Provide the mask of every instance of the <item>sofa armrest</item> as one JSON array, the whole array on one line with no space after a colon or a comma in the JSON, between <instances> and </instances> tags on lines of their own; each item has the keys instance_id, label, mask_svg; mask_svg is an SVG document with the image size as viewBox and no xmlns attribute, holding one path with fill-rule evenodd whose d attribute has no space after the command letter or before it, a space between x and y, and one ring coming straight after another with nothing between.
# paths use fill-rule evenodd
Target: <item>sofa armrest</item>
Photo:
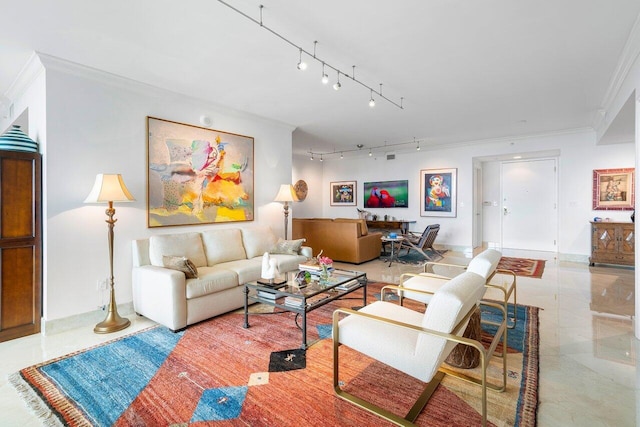
<instances>
[{"instance_id":1,"label":"sofa armrest","mask_svg":"<svg viewBox=\"0 0 640 427\"><path fill-rule=\"evenodd\" d=\"M187 326L186 280L185 274L179 271L155 266L147 265L133 268L132 273L133 303L135 312L163 325L175 331Z\"/></svg>"},{"instance_id":2,"label":"sofa armrest","mask_svg":"<svg viewBox=\"0 0 640 427\"><path fill-rule=\"evenodd\" d=\"M300 255L304 256L309 259L313 257L313 249L310 247L306 246L302 246L299 251Z\"/></svg>"}]
</instances>

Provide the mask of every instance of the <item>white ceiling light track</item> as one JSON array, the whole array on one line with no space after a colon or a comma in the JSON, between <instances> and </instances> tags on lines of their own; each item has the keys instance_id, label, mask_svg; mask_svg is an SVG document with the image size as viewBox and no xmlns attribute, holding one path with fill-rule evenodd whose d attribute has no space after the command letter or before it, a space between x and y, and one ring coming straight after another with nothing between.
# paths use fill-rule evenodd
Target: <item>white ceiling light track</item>
<instances>
[{"instance_id":1,"label":"white ceiling light track","mask_svg":"<svg viewBox=\"0 0 640 427\"><path fill-rule=\"evenodd\" d=\"M333 66L326 61L319 58L316 54L316 47L318 42L314 40L314 49L313 53L309 52L274 30L263 24L263 5L259 5L260 11L260 19L257 20L226 2L222 0L217 1L268 31L295 48L299 51L299 59L297 66L301 71L305 70L307 66L303 59L303 53L309 57L321 63L323 67L321 80L324 85L328 82L328 76L325 72L325 68L329 68L333 70L337 73L337 82L332 86L336 90L341 89L340 78L341 74L370 91L370 98L367 104L372 108L376 105L373 94L376 94L378 99L384 100L397 107L404 110L402 96L399 102L394 101L382 94L382 85L381 83L379 92L355 77L355 64L353 67L353 73L350 75Z\"/></svg>"},{"instance_id":2,"label":"white ceiling light track","mask_svg":"<svg viewBox=\"0 0 640 427\"><path fill-rule=\"evenodd\" d=\"M420 141L415 138L412 141L395 143L386 143L383 145L367 147L369 151L365 151L369 157L372 157L374 153L381 152L385 152L394 147L405 147L414 146L416 151L420 151ZM307 151L310 160L314 160L314 156L319 157L322 162L324 159L339 155L339 159L343 159L345 153L362 152L365 147L363 144L358 144L357 148L327 152L314 151L311 149Z\"/></svg>"}]
</instances>

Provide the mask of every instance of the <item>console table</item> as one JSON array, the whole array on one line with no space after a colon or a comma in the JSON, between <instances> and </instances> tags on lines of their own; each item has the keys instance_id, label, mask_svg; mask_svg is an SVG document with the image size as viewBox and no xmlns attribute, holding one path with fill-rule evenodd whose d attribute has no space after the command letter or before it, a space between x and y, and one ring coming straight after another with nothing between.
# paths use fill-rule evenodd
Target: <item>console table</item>
<instances>
[{"instance_id":1,"label":"console table","mask_svg":"<svg viewBox=\"0 0 640 427\"><path fill-rule=\"evenodd\" d=\"M601 263L627 265L633 266L635 263L635 225L631 222L615 222L607 221L595 222L591 221L591 249L590 265L592 266L596 263Z\"/></svg>"},{"instance_id":2,"label":"console table","mask_svg":"<svg viewBox=\"0 0 640 427\"><path fill-rule=\"evenodd\" d=\"M377 221L367 220L366 222L368 228L377 229L400 230L401 234L405 234L408 232L409 224L412 223L416 223L416 221L395 220L389 221Z\"/></svg>"}]
</instances>

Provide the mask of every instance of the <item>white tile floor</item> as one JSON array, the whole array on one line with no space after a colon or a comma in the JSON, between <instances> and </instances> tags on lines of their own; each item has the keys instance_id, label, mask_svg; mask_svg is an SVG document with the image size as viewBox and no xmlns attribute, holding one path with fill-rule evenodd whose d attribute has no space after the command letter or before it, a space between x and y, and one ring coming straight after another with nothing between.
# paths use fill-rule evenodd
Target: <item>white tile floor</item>
<instances>
[{"instance_id":1,"label":"white tile floor","mask_svg":"<svg viewBox=\"0 0 640 427\"><path fill-rule=\"evenodd\" d=\"M579 263L559 262L553 258L553 254L543 253L504 251L504 256L522 256L547 260L543 279L518 278L518 303L540 307L540 361L538 426L636 426L636 416L640 379L636 373L638 342L634 337L631 315L634 305L634 269L598 266L594 267ZM122 332L99 336L92 332L93 324L77 330L46 336L36 335L0 343L0 426L40 426L38 419L30 413L7 380L8 375L24 367L106 341L152 325L147 319L131 316L132 326ZM396 282L402 272L417 271L415 267L395 263L390 267L379 260L357 266L346 264L347 268L365 270L370 280ZM445 256L448 262L465 261L463 254L450 252Z\"/></svg>"}]
</instances>

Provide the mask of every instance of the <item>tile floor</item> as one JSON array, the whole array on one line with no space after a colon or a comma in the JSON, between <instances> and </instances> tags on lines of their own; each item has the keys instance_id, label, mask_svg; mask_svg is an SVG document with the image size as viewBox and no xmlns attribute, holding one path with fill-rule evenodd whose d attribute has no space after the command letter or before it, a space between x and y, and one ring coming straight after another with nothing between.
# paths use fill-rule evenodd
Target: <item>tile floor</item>
<instances>
[{"instance_id":1,"label":"tile floor","mask_svg":"<svg viewBox=\"0 0 640 427\"><path fill-rule=\"evenodd\" d=\"M590 267L583 263L559 262L550 253L505 251L504 256L521 256L547 260L543 279L518 278L518 303L540 307L540 362L538 426L637 426L636 413L640 407L639 378L636 373L638 342L634 337L631 315L634 311L634 269L603 266ZM94 345L149 326L152 322L132 315L132 326L122 332L99 336L92 332L92 325L76 330L46 336L36 335L0 343L0 426L40 426L38 419L30 413L7 380L8 375L24 367ZM420 271L415 267L395 263L391 266L378 260L357 266L346 264L346 268L366 270L370 280L396 282L402 272ZM447 252L446 262L469 262L463 253Z\"/></svg>"}]
</instances>

